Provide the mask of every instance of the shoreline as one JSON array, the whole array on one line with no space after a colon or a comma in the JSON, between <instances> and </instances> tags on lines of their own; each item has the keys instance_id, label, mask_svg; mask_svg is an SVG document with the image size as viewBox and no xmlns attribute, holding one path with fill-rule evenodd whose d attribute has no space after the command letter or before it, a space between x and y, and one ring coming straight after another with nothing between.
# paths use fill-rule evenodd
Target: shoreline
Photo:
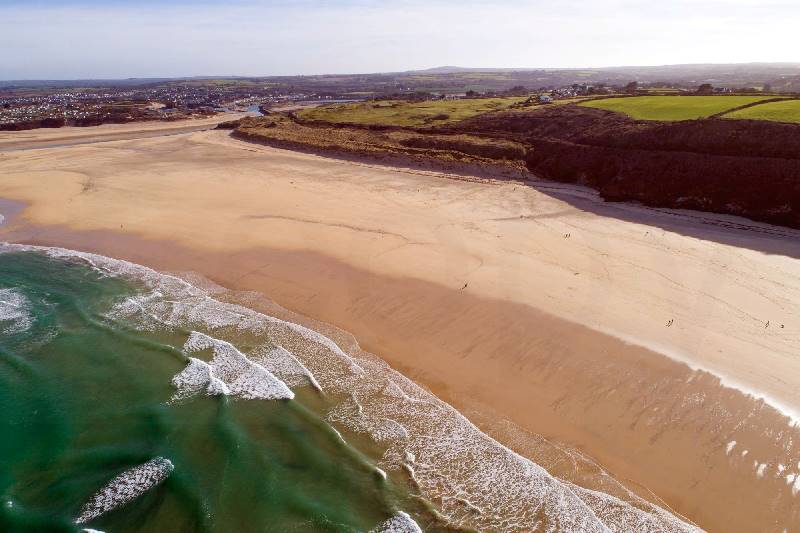
<instances>
[{"instance_id":1,"label":"shoreline","mask_svg":"<svg viewBox=\"0 0 800 533\"><path fill-rule=\"evenodd\" d=\"M632 431L629 424L636 425L640 415L625 408L588 407L597 394L580 394L599 377L592 372L581 374L582 365L592 365L591 358L573 362L564 372L553 371L547 380L533 382L529 386L550 389L544 393L526 394L523 400L476 392L474 380L461 387L453 384L466 376L462 373L439 379L446 368L453 375L452 356L435 370L410 353L420 348L416 345L403 347L407 342L382 338L383 331L369 333L363 324L354 331L345 327L354 323L335 321L342 313L332 308L321 309L296 283L286 280L279 284L240 280L235 282L238 272L227 272L230 259L200 254L187 260L169 259L172 253L184 258L192 255L191 251L177 249L172 242L146 242L113 234L79 233L63 228L30 228L37 233L35 243L48 246L59 246L112 256L163 271L196 271L228 289L262 293L286 309L354 336L362 349L381 358L402 374L422 386L469 418L480 429L513 451L540 464L546 461L525 451L529 439L538 436L588 455L591 463L596 464L639 497L661 505L686 520L692 520L711 531L716 531L714 517L705 516L680 494L667 488L708 462L704 460L671 457L676 449L688 450L697 445L697 429L711 422L708 418L694 421L689 429L680 429L676 438L660 445L661 451L632 461L630 454L655 438L659 431L639 435L641 427ZM600 381L608 383L615 374L636 368L635 377L649 386L666 376L673 387L695 382L694 392L709 396L716 406L734 414L728 429L717 433L726 436L756 411L757 427L741 430L736 453L742 448L759 457L783 455L800 459L800 447L793 445L784 451L785 438L766 443L761 436L778 427L790 440L800 438L800 430L789 425L783 414L739 391L722 385L716 376L702 371L693 371L687 365L660 354L610 338L587 328L582 344L586 352L601 339L616 344L625 360L613 366ZM709 491L719 499L722 490L741 495L742 479L757 478L758 465L753 466L742 456L733 471L716 475L716 481L699 492ZM726 448L732 441L706 434L702 452L718 455L708 473L729 462L730 453ZM646 391L635 389L621 393L617 403L642 402L636 409L647 408L648 403L662 404L663 396L678 396L669 391L656 398L638 397ZM287 271L294 271L302 264L326 262L321 258L310 259L306 254L289 261L278 251L261 251L260 257L271 256L275 262L285 262ZM763 500L752 507L741 505L736 522L746 517L754 519L753 507L762 507L777 494L771 491L758 497L752 493L747 496ZM792 504L797 489L779 476L773 483L787 498ZM509 374L499 378L482 365L480 381L500 382L514 378ZM512 413L528 402L547 404L520 418ZM562 466L556 461L546 469L554 475L581 476L582 472L558 471ZM595 424L576 431L572 425L590 412ZM553 328L562 320L531 310L537 319L554 319ZM611 424L609 431L613 445L596 432ZM682 424L699 413L690 409L680 420ZM645 465L655 462L659 467L647 474ZM571 334L575 335L576 324L567 324ZM664 479L671 468L680 472L670 472L672 479ZM623 390L626 379L615 386ZM565 385L570 382L572 391L565 392ZM408 285L410 280L399 280L400 285ZM553 364L551 360L544 363L544 369ZM503 427L506 420L515 428ZM511 382L510 387L519 391L519 387ZM362 272L354 276L370 278ZM776 462L769 460L771 472ZM569 396L577 397L570 406ZM607 454L619 446L618 453ZM725 530L732 530L726 520ZM276 290L267 292L266 285ZM484 302L469 307L488 305ZM625 447L630 440L638 441ZM199 269L199 261L206 263Z\"/></svg>"},{"instance_id":2,"label":"shoreline","mask_svg":"<svg viewBox=\"0 0 800 533\"><path fill-rule=\"evenodd\" d=\"M0 196L26 201L30 205L0 238L96 252L164 270L195 270L227 288L260 291L287 308L353 333L362 346L463 412L491 407L516 425L586 452L617 478L634 480L704 527L732 531L769 523L769 517L797 518L794 494L777 466L796 464L800 450L763 434L781 430L783 437L797 436L778 413L758 401L720 385L719 380L661 355L593 331L586 317L605 307L604 321L614 322L613 310L624 310L623 322L646 337L658 339L607 288L631 294L656 307L665 296L704 295L668 281L653 294L619 269L627 268L611 251L656 273L662 265L657 247L664 240L672 268L705 268L697 253L712 247L715 262L733 268L730 257L775 262L776 271L795 272L793 257L762 257L742 248L732 255L719 244L664 232L655 243L640 234L656 229L576 209L533 191L512 192L513 184L492 185L448 180L239 145L212 132L105 145L120 152L109 168L93 166L96 149L86 146L55 150L72 169L39 171L17 153L26 170L0 185ZM746 330L724 343L709 330L698 336L706 346L747 347L754 337ZM587 218L595 226L609 225L600 241L582 244ZM153 162L134 163L124 156L127 145L152 155ZM430 204L439 206L449 224L432 231L427 228L443 221L428 220ZM25 184L34 175L58 187L53 192ZM341 211L345 198L363 198L360 212ZM747 458L725 452L732 439L750 452ZM748 329L753 313L734 314L728 318ZM572 314L573 321L540 310L547 304ZM530 275L506 280L502 270L510 267ZM235 171L206 158L217 151ZM523 259L522 251L542 260L545 270ZM569 245L577 238L586 249L585 259ZM629 251L642 240L645 261ZM582 295L577 308L568 301L571 291ZM796 287L790 284L778 302L784 304ZM206 202L190 186L203 183ZM738 285L721 285L718 300ZM137 191L136 204L129 204L128 191ZM704 394L699 404L683 402ZM607 298L599 308L590 299ZM529 238L539 246L524 250ZM688 301L696 313L705 307ZM782 512L774 512L778 495ZM216 182L225 175L224 189Z\"/></svg>"},{"instance_id":3,"label":"shoreline","mask_svg":"<svg viewBox=\"0 0 800 533\"><path fill-rule=\"evenodd\" d=\"M137 264L100 255L61 248L10 244L0 246L0 252L37 252L58 260L79 260L91 266L92 270L143 283L144 296L134 296L135 306L115 306L114 319L141 315L143 329L149 331L153 320L167 327L177 324L193 327L209 319L213 324L229 324L231 318L246 330L264 332L252 322L287 325L304 340L319 338L318 346L330 352L325 359L303 351L306 342L293 342L281 333L281 325L269 334L272 341L288 347L290 354L304 354L314 371L302 366L302 371L319 393L325 390L334 407L326 418L336 436L358 453L377 452L367 464L379 476L387 480L386 467L396 481L407 480L410 489L423 491L419 495L411 493L407 505L418 499L423 506L416 510L429 524L443 525L443 531L460 531L464 528L495 531L499 520L510 531L528 531L524 524L508 525L533 513L558 530L603 531L627 527L626 517L638 516L638 524L662 531L697 531L696 526L652 495L643 499L605 473L592 460L533 434L525 434L525 440L536 443L539 449L527 457L499 442L445 402L395 370L373 354L362 350L355 338L346 331L287 310L260 293L231 291L197 274L158 272ZM576 462L576 470L558 478L531 458L556 462ZM189 337L236 348L227 334L221 338L193 331ZM199 312L180 308L180 301L197 296L203 294ZM347 416L350 401L359 407L354 416ZM360 379L341 374L342 363ZM438 438L430 434L443 426L448 429ZM160 303L179 304L165 313ZM391 428L399 424L404 436L394 435ZM476 464L465 471L461 466L466 459ZM379 450L391 442L382 457ZM492 481L488 491L483 481ZM346 441L336 425L348 436ZM382 422L393 422L387 429ZM214 336L215 327L207 324ZM454 436L459 444L452 447ZM321 387L314 376L325 384Z\"/></svg>"},{"instance_id":4,"label":"shoreline","mask_svg":"<svg viewBox=\"0 0 800 533\"><path fill-rule=\"evenodd\" d=\"M277 413L277 426L286 421L284 417L298 416L303 435L320 446L317 453L329 454L345 463L354 461L357 470L367 483L357 487L367 489L363 497L372 496L379 500L366 507L371 513L388 518L402 516L412 529L418 525L405 511L411 512L426 525L440 526L442 521L427 500L413 497L406 491L403 476L383 462L380 446L357 430L359 422L368 425L376 420L368 415L348 417L341 403L343 390L365 397L364 391L376 386L375 380L399 381L391 370L384 375L370 366L376 358L354 351L343 352L317 329L309 329L308 321L281 308L267 299L254 300L254 295L228 291L199 276L160 273L143 266L98 255L57 248L7 244L0 244L0 260L14 271L17 260L29 266L3 278L3 299L9 299L23 311L12 316L12 335L24 335L36 345L40 317L33 310L38 295L29 291L41 282L34 273L29 280L23 276L43 268L56 270L66 279L53 282L64 292L80 291L88 276L90 285L104 284L108 278L120 283L118 297L102 313L103 331L126 331L122 344L111 350L117 356L110 359L94 346L76 346L78 352L87 352L99 355L92 363L110 372L133 372L127 379L136 381L143 368L138 364L120 369L117 359L124 353L127 358L142 359L155 355L156 360L150 359L142 380L155 379L157 392L154 397L135 386L134 401L152 401L170 413L163 413L165 426L180 416L180 410L190 419L203 418L204 409L220 410L214 418L221 416L244 431L248 431L247 416L235 421L228 418L232 411L260 413L267 419ZM109 511L125 505L130 492L114 484L120 478L115 478L83 505L79 519L73 514L65 515L66 527L80 522L89 523ZM236 454L256 443L268 446L286 436L278 428L271 438L236 441L212 438L205 445L230 443L236 450L229 450L219 458L226 468L241 457L225 457L230 453ZM165 443L158 447L156 460L166 461L171 471L173 467L184 475L195 466L184 455L180 444L173 447ZM115 425L125 426L137 414L126 412L124 400L105 416L115 419ZM255 338L265 342L259 349L279 343L280 348L272 359L261 350L237 351ZM133 337L143 340L156 330L163 335L156 343L155 354L146 347L126 344ZM219 388L212 391L209 382L206 394L197 382L196 365L206 365L209 381L215 380ZM186 409L171 410L200 396L214 397L218 399ZM180 432L192 423L185 420L170 436L180 443ZM85 388L80 380L78 390L68 387L61 396L79 395ZM84 376L88 370L80 364L66 364L79 376ZM270 309L271 313L261 314L246 304L254 303ZM48 358L30 360L31 369L50 362ZM219 327L221 320L235 323L237 331ZM215 353L206 363L200 352L209 349ZM272 463L271 467L296 469L296 462L288 465ZM200 498L218 503L214 495L203 492ZM22 500L7 494L16 509ZM104 506L95 506L98 495L104 495ZM87 417L97 416L93 407L88 405ZM334 420L325 416L337 409L339 416ZM72 362L82 362L81 355L72 353ZM203 436L193 435L188 444L202 440ZM251 417L251 421L260 426L265 419ZM48 466L39 475L46 477L52 473ZM55 345L52 354L56 360L61 353ZM304 366L294 354L302 356L308 366ZM326 441L334 443L334 449L325 448ZM172 307L171 312L163 313L165 304ZM288 491L296 490L289 481L286 487ZM379 464L392 473L391 480ZM167 382L172 383L168 393L164 388ZM164 351L171 352L174 357L164 357ZM359 530L364 530L373 523L363 524ZM241 515L242 521L249 523L247 515ZM352 380L357 370L361 379ZM18 381L30 384L22 375ZM248 455L249 463L259 460ZM141 492L147 492L153 487L143 487ZM64 370L57 367L53 370L56 374ZM163 432L157 432L156 438L164 437ZM57 450L54 464L61 457ZM80 335L69 330L65 335ZM83 301L73 307L82 309ZM67 370L65 382L72 377ZM16 385L13 373L10 385ZM25 358L13 349L12 354ZM30 253L36 254L36 258L26 257ZM25 406L20 406L19 411L26 412ZM37 419L34 411L29 419ZM143 457L152 456L153 449ZM291 437L288 444L297 443ZM240 338L241 331L249 332ZM362 403L371 407L365 398ZM319 357L321 351L328 357ZM293 479L290 471L286 477Z\"/></svg>"}]
</instances>

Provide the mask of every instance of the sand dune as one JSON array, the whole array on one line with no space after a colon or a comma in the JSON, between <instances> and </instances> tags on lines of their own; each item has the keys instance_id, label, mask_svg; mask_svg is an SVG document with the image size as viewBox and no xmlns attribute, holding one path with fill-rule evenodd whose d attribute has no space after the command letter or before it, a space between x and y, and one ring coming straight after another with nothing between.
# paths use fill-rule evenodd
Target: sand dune
<instances>
[{"instance_id":1,"label":"sand dune","mask_svg":"<svg viewBox=\"0 0 800 533\"><path fill-rule=\"evenodd\" d=\"M796 479L800 465L800 434L784 415L800 414L800 233L729 218L604 204L586 189L550 184L466 181L439 173L339 161L247 144L216 131L114 141L127 133L109 127L111 142L0 153L0 197L29 204L6 228L0 238L95 251L164 269L195 269L229 288L261 290L286 307L354 332L361 344L456 406L486 417L482 427L525 453L519 431L531 431L585 452L641 494L655 495L670 507L712 531L780 531L799 521ZM52 133L25 133L24 143L56 143ZM766 404L722 385L731 385L769 399ZM2 136L0 147L18 142Z\"/></svg>"}]
</instances>

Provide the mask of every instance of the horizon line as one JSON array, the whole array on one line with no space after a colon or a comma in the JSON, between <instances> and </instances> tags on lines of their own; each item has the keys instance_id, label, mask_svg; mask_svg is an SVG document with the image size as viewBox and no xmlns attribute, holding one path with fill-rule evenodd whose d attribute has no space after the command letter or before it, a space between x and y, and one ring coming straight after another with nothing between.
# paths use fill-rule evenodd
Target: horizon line
<instances>
[{"instance_id":1,"label":"horizon line","mask_svg":"<svg viewBox=\"0 0 800 533\"><path fill-rule=\"evenodd\" d=\"M239 74L217 75L198 74L186 75L114 77L101 77L50 78L46 77L38 78L10 79L0 78L0 82L61 82L84 81L130 81L208 79L244 79L277 78L319 77L330 76L371 75L402 74L433 71L445 69L456 69L464 71L480 72L484 71L505 72L552 71L594 70L603 71L618 69L679 67L706 67L767 65L782 66L796 66L800 68L800 60L797 61L751 61L739 63L721 62L675 63L640 65L585 66L581 67L464 67L453 65L446 65L424 68L395 71L343 72L334 72L307 74Z\"/></svg>"}]
</instances>

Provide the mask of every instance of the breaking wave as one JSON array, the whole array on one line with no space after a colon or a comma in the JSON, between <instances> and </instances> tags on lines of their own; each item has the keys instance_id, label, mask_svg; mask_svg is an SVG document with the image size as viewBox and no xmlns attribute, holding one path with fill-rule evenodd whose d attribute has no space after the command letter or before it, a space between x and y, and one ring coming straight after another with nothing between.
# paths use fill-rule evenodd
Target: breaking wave
<instances>
[{"instance_id":1,"label":"breaking wave","mask_svg":"<svg viewBox=\"0 0 800 533\"><path fill-rule=\"evenodd\" d=\"M33 320L30 310L29 303L25 296L16 289L10 289L0 289L0 333L8 335L16 334L24 331L31 327Z\"/></svg>"},{"instance_id":2,"label":"breaking wave","mask_svg":"<svg viewBox=\"0 0 800 533\"><path fill-rule=\"evenodd\" d=\"M174 469L172 462L162 457L157 457L143 464L130 469L117 476L95 494L83 507L80 514L75 520L75 524L84 524L112 510L131 502L164 481Z\"/></svg>"},{"instance_id":3,"label":"breaking wave","mask_svg":"<svg viewBox=\"0 0 800 533\"><path fill-rule=\"evenodd\" d=\"M394 516L380 525L370 533L422 533L422 531L418 524L407 514L403 512L399 512Z\"/></svg>"},{"instance_id":4,"label":"breaking wave","mask_svg":"<svg viewBox=\"0 0 800 533\"><path fill-rule=\"evenodd\" d=\"M458 411L400 374L378 358L355 349L344 350L330 338L303 325L271 316L227 300L235 297L220 287L186 276L164 274L129 262L63 249L8 245L7 251L37 251L58 259L84 262L105 275L131 279L145 286L144 293L119 301L107 315L108 320L124 320L142 331L186 331L187 367L171 380L177 392L172 400L179 401L196 394L226 395L236 399L293 400L292 387L312 387L331 403L326 419L337 434L337 427L369 436L383 451L375 471L407 478L414 492L434 505L441 519L453 526L486 531L651 531L672 532L701 531L697 527L603 477L603 491L554 477L538 464L510 450L482 432ZM139 495L168 476L167 460L158 458L115 479L87 504L78 521L85 521ZM375 531L408 532L422 531L406 513L398 513ZM125 486L120 499L109 498L113 487Z\"/></svg>"},{"instance_id":5,"label":"breaking wave","mask_svg":"<svg viewBox=\"0 0 800 533\"><path fill-rule=\"evenodd\" d=\"M185 370L173 378L172 383L179 390L175 399L180 399L194 394L203 389L210 395L226 395L235 396L245 399L261 399L265 400L284 399L294 399L294 394L285 383L277 378L268 370L261 365L250 360L230 343L193 331L184 346L184 352L191 353L207 350L213 351L213 358L210 364L195 358L191 358Z\"/></svg>"}]
</instances>

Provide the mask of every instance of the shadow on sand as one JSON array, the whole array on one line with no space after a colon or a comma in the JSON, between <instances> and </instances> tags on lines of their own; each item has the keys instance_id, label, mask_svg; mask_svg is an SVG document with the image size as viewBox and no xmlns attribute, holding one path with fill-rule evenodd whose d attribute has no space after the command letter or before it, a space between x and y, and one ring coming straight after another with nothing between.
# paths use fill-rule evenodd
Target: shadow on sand
<instances>
[{"instance_id":1,"label":"shadow on sand","mask_svg":"<svg viewBox=\"0 0 800 533\"><path fill-rule=\"evenodd\" d=\"M600 216L614 218L646 226L656 227L669 232L726 245L744 248L772 255L800 258L800 230L753 221L742 217L698 211L650 207L630 202L605 202L596 190L585 186L538 179L529 172L500 165L494 166L440 162L390 154L358 154L338 150L310 147L297 143L277 143L242 138L230 133L231 138L245 144L283 149L354 163L388 167L414 173L419 172L431 172L444 173L446 178L489 183L498 181L505 182L512 181L520 185L529 186L544 194L565 202L580 210ZM542 217L551 217L555 214L547 214Z\"/></svg>"},{"instance_id":2,"label":"shadow on sand","mask_svg":"<svg viewBox=\"0 0 800 533\"><path fill-rule=\"evenodd\" d=\"M542 193L567 203L576 208L599 216L615 218L629 222L659 228L666 231L698 239L752 250L773 255L781 255L795 259L800 258L800 230L753 221L742 217L689 210L656 208L628 202L605 202L593 188L542 180L531 180L527 184Z\"/></svg>"}]
</instances>

